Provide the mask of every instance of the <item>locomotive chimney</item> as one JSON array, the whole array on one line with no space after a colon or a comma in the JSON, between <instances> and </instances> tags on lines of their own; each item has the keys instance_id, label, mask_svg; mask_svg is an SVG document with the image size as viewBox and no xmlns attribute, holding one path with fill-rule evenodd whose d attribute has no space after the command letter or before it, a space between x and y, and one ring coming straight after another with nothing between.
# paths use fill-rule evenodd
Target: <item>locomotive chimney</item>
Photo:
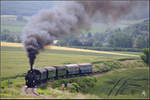
<instances>
[{"instance_id":1,"label":"locomotive chimney","mask_svg":"<svg viewBox=\"0 0 150 100\"><path fill-rule=\"evenodd\" d=\"M36 54L39 53L34 49L30 48L27 50L28 52L29 61L30 65L32 71L33 69L34 62L36 58Z\"/></svg>"}]
</instances>

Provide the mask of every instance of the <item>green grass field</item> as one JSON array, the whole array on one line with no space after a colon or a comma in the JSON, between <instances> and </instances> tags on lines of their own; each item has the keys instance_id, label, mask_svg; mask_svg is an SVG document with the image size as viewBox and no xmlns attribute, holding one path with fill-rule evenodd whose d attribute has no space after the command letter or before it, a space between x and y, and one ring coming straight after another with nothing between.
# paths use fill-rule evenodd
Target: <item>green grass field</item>
<instances>
[{"instance_id":1,"label":"green grass field","mask_svg":"<svg viewBox=\"0 0 150 100\"><path fill-rule=\"evenodd\" d=\"M39 54L35 62L35 68L39 68L48 66L59 65L64 65L74 63L78 63L76 64L83 63L92 63L93 65L93 71L101 71L109 69L107 71L123 68L135 69L140 67L144 69L142 70L126 72L122 74L118 72L118 74L116 73L111 76L107 75L103 77L97 77L98 80L95 86L89 90L88 89L89 94L82 94L83 97L89 98L93 97L94 98L105 98L109 97L105 94L107 94L109 90L108 89L114 85L112 84L104 84L106 80L110 82L112 78L114 81L118 81L118 78L120 78L124 77L125 79L121 81L120 85L115 89L117 89L123 84L126 79L126 78L131 77L132 80L134 76L135 76L141 78L145 77L147 74L146 70L147 66L142 62L138 56L133 57L123 56L108 54L101 54L85 52L74 51L56 50L52 50L46 49ZM1 49L1 80L2 78L1 87L2 91L3 91L1 95L3 98L31 98L19 92L21 89L25 84L24 76L30 68L26 54L26 52L20 47L6 47L2 46ZM57 93L53 94L53 93L50 95L56 95L55 98L71 98L77 96L77 94L70 94L67 96L60 94ZM124 95L123 93L123 96L118 93L118 99L119 97L123 98L127 96L128 97L132 97L133 98L137 95L140 97L139 94L132 95L130 93L130 96L128 94ZM145 84L146 84L144 79L143 81L141 81L140 85ZM106 87L107 85L106 91L102 91L104 89L101 87ZM117 90L113 90L112 94L116 93ZM10 85L8 88L8 80L10 80ZM127 54L132 54L131 52L124 52ZM148 87L144 87L141 89L145 89ZM134 53L134 54L139 55L139 53ZM111 95L110 98L114 96L115 95ZM105 93L101 95L101 92ZM98 91L96 92L91 92L93 91ZM81 95L79 92L78 95ZM134 72L133 74L130 72ZM139 77L139 75L143 75L141 76ZM94 96L89 96L92 95Z\"/></svg>"},{"instance_id":2,"label":"green grass field","mask_svg":"<svg viewBox=\"0 0 150 100\"><path fill-rule=\"evenodd\" d=\"M107 96L104 98L119 98L123 97L134 98L148 98L149 94L149 89L150 89L148 85L149 79L149 73L148 69L129 69L129 70L118 72L120 71L116 71L110 74L105 75L102 77L98 77L97 80L96 85L92 88L88 90L89 95L90 94L94 94L100 97ZM142 91L145 91L146 93L146 97L142 96Z\"/></svg>"},{"instance_id":3,"label":"green grass field","mask_svg":"<svg viewBox=\"0 0 150 100\"><path fill-rule=\"evenodd\" d=\"M130 58L129 57L123 56L114 55L106 54L102 54L90 53L73 51L57 50L47 50L43 51L38 55L34 66L35 68L39 68L48 66L59 65L63 65L73 63L78 63L76 64L83 63L89 63L103 61L109 61L126 58ZM22 49L24 48L14 47L1 47L1 73L2 71L1 75L2 79L5 78L14 77L18 75L24 75L30 68L28 61L28 57L27 59L26 52ZM135 59L139 59L138 57L134 57Z\"/></svg>"},{"instance_id":4,"label":"green grass field","mask_svg":"<svg viewBox=\"0 0 150 100\"><path fill-rule=\"evenodd\" d=\"M7 29L8 30L11 32L16 32L17 33L22 32L23 28L27 22L23 21L18 21L16 20L16 16L1 16L1 30Z\"/></svg>"}]
</instances>

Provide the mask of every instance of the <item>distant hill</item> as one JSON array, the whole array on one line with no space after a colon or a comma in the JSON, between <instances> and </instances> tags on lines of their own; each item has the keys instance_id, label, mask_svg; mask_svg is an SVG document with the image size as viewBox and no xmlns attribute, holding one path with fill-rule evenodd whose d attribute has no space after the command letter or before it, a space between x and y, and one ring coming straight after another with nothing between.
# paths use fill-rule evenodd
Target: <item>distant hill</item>
<instances>
[{"instance_id":1,"label":"distant hill","mask_svg":"<svg viewBox=\"0 0 150 100\"><path fill-rule=\"evenodd\" d=\"M148 19L146 20L145 20L139 23L135 24L132 25L124 29L123 31L127 33L131 34L135 37L141 34L141 36L142 34L144 38L147 38L149 33L149 19Z\"/></svg>"},{"instance_id":2,"label":"distant hill","mask_svg":"<svg viewBox=\"0 0 150 100\"><path fill-rule=\"evenodd\" d=\"M56 0L52 1L27 1L29 0L25 1L12 1L14 0L10 1L10 0L8 1L1 1L1 14L4 15L22 15L27 16L27 15L29 16L34 14L40 10L43 9L47 9L52 7L56 5L59 6L61 5L61 2ZM144 5L144 7L141 1L140 5L137 6L131 14L130 12L130 15L125 17L126 19L130 19L131 20L148 18L149 16L149 7L148 5Z\"/></svg>"},{"instance_id":3,"label":"distant hill","mask_svg":"<svg viewBox=\"0 0 150 100\"><path fill-rule=\"evenodd\" d=\"M54 4L54 2L50 1L1 1L1 14L4 15L19 15L30 16L36 13L40 10L42 9L46 9L51 8Z\"/></svg>"},{"instance_id":4,"label":"distant hill","mask_svg":"<svg viewBox=\"0 0 150 100\"><path fill-rule=\"evenodd\" d=\"M147 19L142 21L129 25L129 26L122 29L119 28L112 30L107 31L102 34L108 35L106 37L108 36L110 38L114 37L115 35L122 34L127 35L131 35L132 39L136 39L138 35L142 35L143 37L144 38L148 38L149 32L149 19Z\"/></svg>"}]
</instances>

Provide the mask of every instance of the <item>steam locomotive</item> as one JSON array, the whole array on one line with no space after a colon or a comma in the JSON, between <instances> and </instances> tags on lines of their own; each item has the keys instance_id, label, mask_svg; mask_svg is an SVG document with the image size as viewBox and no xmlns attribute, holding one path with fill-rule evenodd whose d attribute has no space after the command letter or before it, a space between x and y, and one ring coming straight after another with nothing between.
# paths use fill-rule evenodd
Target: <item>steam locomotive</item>
<instances>
[{"instance_id":1,"label":"steam locomotive","mask_svg":"<svg viewBox=\"0 0 150 100\"><path fill-rule=\"evenodd\" d=\"M34 88L49 80L57 79L66 77L67 78L73 76L77 76L81 75L90 74L92 73L92 64L88 64L90 63L86 64L71 64L63 66L57 66L47 67L39 69L35 69L29 70L26 76L25 75L26 85L28 88Z\"/></svg>"}]
</instances>

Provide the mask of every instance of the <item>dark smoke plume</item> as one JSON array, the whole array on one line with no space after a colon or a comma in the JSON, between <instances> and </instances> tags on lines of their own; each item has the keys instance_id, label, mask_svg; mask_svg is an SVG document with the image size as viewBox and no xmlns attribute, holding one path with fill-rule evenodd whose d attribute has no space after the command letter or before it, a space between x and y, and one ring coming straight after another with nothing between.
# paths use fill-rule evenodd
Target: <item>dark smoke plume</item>
<instances>
[{"instance_id":1,"label":"dark smoke plume","mask_svg":"<svg viewBox=\"0 0 150 100\"><path fill-rule=\"evenodd\" d=\"M127 15L132 9L135 4L133 1L126 1L118 2L120 1L102 0L95 0L93 1L76 1L78 2L72 1L66 1L66 3L64 2L62 6L58 6L51 9L43 10L42 10L37 14L33 16L32 17L29 22L25 27L23 33L24 37L23 41L26 52L27 51L30 62L31 67L33 66L34 62L34 60L39 52L41 50L47 45L51 44L53 42L54 38L59 38L63 36L68 34L75 33L81 29L85 29L86 30L90 28L90 23L91 19L95 14L99 14L104 16L104 20L108 20L109 22L109 18L116 21L116 20L122 16Z\"/></svg>"}]
</instances>

